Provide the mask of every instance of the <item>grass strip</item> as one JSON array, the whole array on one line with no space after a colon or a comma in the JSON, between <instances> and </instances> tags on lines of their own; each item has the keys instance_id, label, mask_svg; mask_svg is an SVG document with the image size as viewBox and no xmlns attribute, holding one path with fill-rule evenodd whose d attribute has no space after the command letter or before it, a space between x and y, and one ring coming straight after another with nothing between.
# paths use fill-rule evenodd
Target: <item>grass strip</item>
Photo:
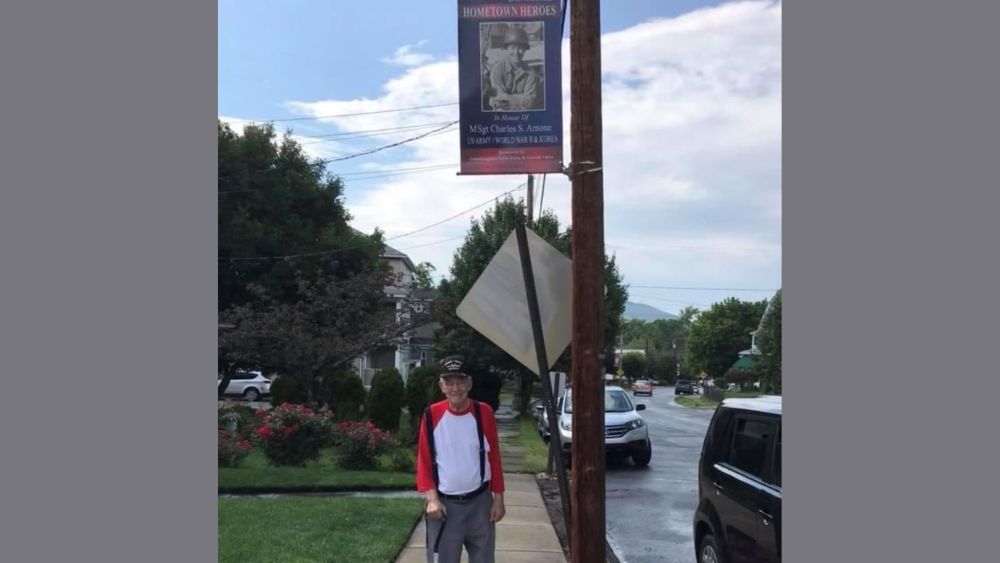
<instances>
[{"instance_id":1,"label":"grass strip","mask_svg":"<svg viewBox=\"0 0 1000 563\"><path fill-rule=\"evenodd\" d=\"M299 563L326 562L383 563L393 560L406 543L423 509L423 499L395 499L335 497L310 498L292 497L273 498L223 498L218 500L218 561L238 563Z\"/></svg>"},{"instance_id":2,"label":"grass strip","mask_svg":"<svg viewBox=\"0 0 1000 563\"><path fill-rule=\"evenodd\" d=\"M218 493L223 494L242 494L276 492L323 492L415 489L415 476L413 472L379 471L349 471L338 467L332 450L324 451L320 459L303 467L276 467L268 465L266 458L261 450L254 450L238 468L218 468Z\"/></svg>"}]
</instances>

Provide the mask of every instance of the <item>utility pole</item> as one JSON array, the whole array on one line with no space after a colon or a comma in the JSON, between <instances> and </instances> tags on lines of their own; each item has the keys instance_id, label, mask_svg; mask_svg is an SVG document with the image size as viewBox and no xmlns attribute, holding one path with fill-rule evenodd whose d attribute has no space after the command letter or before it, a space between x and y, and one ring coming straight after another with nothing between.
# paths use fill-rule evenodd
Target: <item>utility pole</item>
<instances>
[{"instance_id":1,"label":"utility pole","mask_svg":"<svg viewBox=\"0 0 1000 563\"><path fill-rule=\"evenodd\" d=\"M604 447L604 387L602 371L603 333L601 321L604 307L603 262L604 253L600 28L599 0L574 0L571 4L571 131L572 165L569 170L572 183L572 309L573 313L572 346L573 427L571 508L572 514L571 557L572 563L605 563L606 545Z\"/></svg>"},{"instance_id":2,"label":"utility pole","mask_svg":"<svg viewBox=\"0 0 1000 563\"><path fill-rule=\"evenodd\" d=\"M527 181L527 217L529 225L531 225L533 221L534 182L534 176L529 173Z\"/></svg>"}]
</instances>

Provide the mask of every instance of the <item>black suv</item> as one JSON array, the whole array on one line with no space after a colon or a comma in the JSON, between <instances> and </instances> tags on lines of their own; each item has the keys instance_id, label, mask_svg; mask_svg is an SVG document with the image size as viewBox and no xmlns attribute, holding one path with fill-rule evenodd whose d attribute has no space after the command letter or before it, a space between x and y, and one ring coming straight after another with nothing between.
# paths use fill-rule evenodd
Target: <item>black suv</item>
<instances>
[{"instance_id":1,"label":"black suv","mask_svg":"<svg viewBox=\"0 0 1000 563\"><path fill-rule=\"evenodd\" d=\"M691 381L684 379L678 379L675 384L675 395L684 394L694 394L694 387Z\"/></svg>"},{"instance_id":2,"label":"black suv","mask_svg":"<svg viewBox=\"0 0 1000 563\"><path fill-rule=\"evenodd\" d=\"M699 503L694 518L694 540L697 563L781 563L781 397L761 397L750 399L726 399L717 408L704 440L699 469Z\"/></svg>"}]
</instances>

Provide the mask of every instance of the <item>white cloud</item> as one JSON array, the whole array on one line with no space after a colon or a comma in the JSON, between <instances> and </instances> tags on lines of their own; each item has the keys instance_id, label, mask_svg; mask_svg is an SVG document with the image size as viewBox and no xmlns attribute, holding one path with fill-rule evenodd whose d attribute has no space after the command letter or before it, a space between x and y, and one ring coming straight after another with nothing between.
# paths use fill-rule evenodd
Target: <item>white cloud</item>
<instances>
[{"instance_id":1,"label":"white cloud","mask_svg":"<svg viewBox=\"0 0 1000 563\"><path fill-rule=\"evenodd\" d=\"M751 0L698 10L675 18L655 20L602 36L605 235L609 252L615 252L627 282L638 285L777 288L781 282L781 3ZM456 168L347 183L346 200L356 227L368 231L380 227L390 238L463 211L523 182L524 176L455 176ZM369 98L288 103L289 109L303 115L323 116L452 103L458 98L456 58L427 62L410 58L420 43L399 48L392 62L415 61L401 75L385 83L379 95ZM482 215L482 208L458 219L409 237L389 241L393 247L408 251L415 262L427 260L436 265L438 277L446 273L461 239L431 246L426 244L463 235L471 217ZM451 131L390 150L375 168L402 168L459 162L458 132ZM320 120L343 131L358 131L457 120L457 105L410 111ZM548 175L543 205L554 210L564 226L570 222L570 184L563 175ZM725 295L672 293L646 289L634 293L661 300L634 299L673 311L681 308L677 301L705 304ZM563 61L565 154L569 161L569 42L564 40ZM430 129L383 134L337 148L344 151L393 142ZM360 169L361 160L342 164L343 169ZM762 294L740 295L745 298L763 298Z\"/></svg>"},{"instance_id":2,"label":"white cloud","mask_svg":"<svg viewBox=\"0 0 1000 563\"><path fill-rule=\"evenodd\" d=\"M434 60L433 56L429 54L414 52L414 50L426 44L428 40L422 40L417 43L412 45L405 45L397 49L392 56L381 59L381 61L390 64L405 66L417 66L428 63Z\"/></svg>"}]
</instances>

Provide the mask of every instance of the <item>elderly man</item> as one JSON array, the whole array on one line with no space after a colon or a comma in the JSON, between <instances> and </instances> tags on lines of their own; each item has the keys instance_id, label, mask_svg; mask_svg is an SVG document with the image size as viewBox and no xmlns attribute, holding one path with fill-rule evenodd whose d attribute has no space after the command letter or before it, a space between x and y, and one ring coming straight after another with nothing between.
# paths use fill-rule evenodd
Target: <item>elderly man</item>
<instances>
[{"instance_id":1,"label":"elderly man","mask_svg":"<svg viewBox=\"0 0 1000 563\"><path fill-rule=\"evenodd\" d=\"M490 84L495 93L489 100L490 106L496 111L510 111L542 109L543 105L542 95L543 89L539 76L524 63L524 55L530 47L527 33L521 28L510 27L504 37L504 57L494 63L489 74Z\"/></svg>"},{"instance_id":2,"label":"elderly man","mask_svg":"<svg viewBox=\"0 0 1000 563\"><path fill-rule=\"evenodd\" d=\"M427 532L426 549L428 563L459 563L463 545L467 550L470 563L493 563L495 559L495 524L505 516L503 475L497 429L493 411L489 405L468 399L472 385L469 375L464 372L461 357L451 356L444 361L439 385L447 399L428 406L424 414L419 433L416 475L418 490L424 494Z\"/></svg>"}]
</instances>

